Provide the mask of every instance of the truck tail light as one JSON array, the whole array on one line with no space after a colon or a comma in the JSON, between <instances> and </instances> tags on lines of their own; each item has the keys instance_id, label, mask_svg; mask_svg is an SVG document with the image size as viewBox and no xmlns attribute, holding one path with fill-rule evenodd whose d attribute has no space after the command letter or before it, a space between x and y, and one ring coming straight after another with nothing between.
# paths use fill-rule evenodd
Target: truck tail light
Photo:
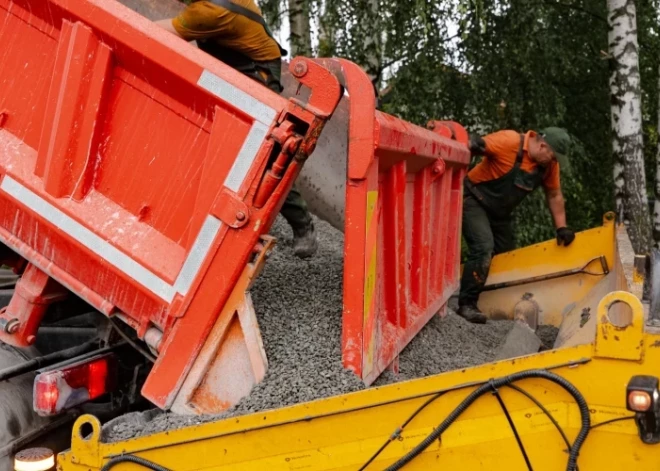
<instances>
[{"instance_id":1,"label":"truck tail light","mask_svg":"<svg viewBox=\"0 0 660 471\"><path fill-rule=\"evenodd\" d=\"M108 392L112 392L116 386L117 374L117 359L111 352L103 355L95 356L80 362L41 372L35 379L33 395L33 408L40 415L45 416L57 414L69 408L97 398Z\"/></svg>"},{"instance_id":2,"label":"truck tail light","mask_svg":"<svg viewBox=\"0 0 660 471\"><path fill-rule=\"evenodd\" d=\"M635 412L635 420L641 440L647 444L656 444L660 443L660 391L659 389L660 381L657 377L637 375L632 377L627 386L626 393L626 404L628 410Z\"/></svg>"},{"instance_id":3,"label":"truck tail light","mask_svg":"<svg viewBox=\"0 0 660 471\"><path fill-rule=\"evenodd\" d=\"M628 409L637 412L646 412L651 408L652 404L652 397L648 392L644 391L639 391L635 390L630 392L628 396Z\"/></svg>"}]
</instances>

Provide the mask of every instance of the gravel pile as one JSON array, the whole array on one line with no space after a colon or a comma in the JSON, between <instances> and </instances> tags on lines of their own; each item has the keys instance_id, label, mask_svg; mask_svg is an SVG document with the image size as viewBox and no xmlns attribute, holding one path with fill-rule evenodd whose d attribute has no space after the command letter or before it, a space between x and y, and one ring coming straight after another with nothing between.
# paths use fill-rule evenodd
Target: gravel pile
<instances>
[{"instance_id":1,"label":"gravel pile","mask_svg":"<svg viewBox=\"0 0 660 471\"><path fill-rule=\"evenodd\" d=\"M278 244L254 288L252 294L269 363L266 379L235 407L219 416L180 416L151 411L123 416L104 425L104 441L118 441L138 436L227 417L270 409L363 389L364 385L350 372L343 370L341 362L341 345L343 234L323 221L315 220L319 241L319 252L310 260L299 260L292 253L290 229L282 218L278 218L271 232L278 240ZM492 360L513 325L510 321L489 322L485 325L470 324L450 311L445 318L434 317L400 356L400 372L398 377L387 371L375 384L381 385L481 364ZM548 347L552 347L557 329L551 328L539 333Z\"/></svg>"}]
</instances>

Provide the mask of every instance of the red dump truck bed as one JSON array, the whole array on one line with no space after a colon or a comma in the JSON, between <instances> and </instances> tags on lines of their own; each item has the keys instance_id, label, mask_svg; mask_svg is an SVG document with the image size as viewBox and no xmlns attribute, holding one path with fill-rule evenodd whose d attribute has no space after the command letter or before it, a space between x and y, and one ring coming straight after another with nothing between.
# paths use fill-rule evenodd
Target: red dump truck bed
<instances>
[{"instance_id":1,"label":"red dump truck bed","mask_svg":"<svg viewBox=\"0 0 660 471\"><path fill-rule=\"evenodd\" d=\"M373 94L365 74L352 63L295 58L289 67L299 85L290 100L275 94L112 0L0 0L0 225L1 259L22 275L10 304L0 315L0 341L19 346L31 345L47 306L73 292L107 316L116 316L131 327L159 356L141 392L156 405L189 413L218 412L239 400L265 374L266 360L248 290L272 241L264 238L293 182L342 96L342 85L353 95L348 115L343 116L348 146L344 343L345 363L369 383L388 365L431 316L440 310L457 284L461 181L469 158L464 130L454 123L437 123L435 133L375 111L373 99L358 100L360 94Z\"/></svg>"}]
</instances>

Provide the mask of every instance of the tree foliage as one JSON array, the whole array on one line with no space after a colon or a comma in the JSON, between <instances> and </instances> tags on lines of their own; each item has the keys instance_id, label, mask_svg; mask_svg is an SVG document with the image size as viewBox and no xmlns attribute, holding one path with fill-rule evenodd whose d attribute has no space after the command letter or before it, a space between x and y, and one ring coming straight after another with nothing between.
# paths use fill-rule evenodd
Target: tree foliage
<instances>
[{"instance_id":1,"label":"tree foliage","mask_svg":"<svg viewBox=\"0 0 660 471\"><path fill-rule=\"evenodd\" d=\"M308 0L311 23L319 35L313 47L315 55L346 57L365 67L378 81L384 92L381 105L385 111L422 125L430 119L452 119L465 125L470 131L485 132L506 128L523 131L552 125L567 128L575 142L571 154L571 173L561 172L569 226L580 230L600 224L604 213L614 209L612 170L608 46L607 1L598 0ZM660 0L636 0L644 129L645 158L649 194L652 199L658 136L658 72L660 64ZM516 232L518 244L528 244L552 237L554 233L542 192L537 192L523 203L516 213ZM287 11L288 0L257 0L273 28L280 28ZM378 58L378 70L373 70L374 56Z\"/></svg>"},{"instance_id":2,"label":"tree foliage","mask_svg":"<svg viewBox=\"0 0 660 471\"><path fill-rule=\"evenodd\" d=\"M573 137L570 173L562 172L562 184L566 200L569 225L578 231L600 224L604 213L613 210L609 78L607 6L605 0L461 0L409 1L381 0L380 29L383 35L383 65L390 67L383 104L384 110L421 125L430 119L453 119L463 124L471 131L489 132L503 127L522 131L551 125L565 127ZM658 0L637 0L644 115L645 149L648 175L654 175L657 137L657 78L660 55L658 33ZM363 37L369 34L368 24L356 25L362 3L327 0L333 4L337 37L331 52L364 64ZM542 192L537 192L523 203L516 213L517 241L522 245L553 237L554 231ZM649 184L649 195L654 183L651 177Z\"/></svg>"}]
</instances>

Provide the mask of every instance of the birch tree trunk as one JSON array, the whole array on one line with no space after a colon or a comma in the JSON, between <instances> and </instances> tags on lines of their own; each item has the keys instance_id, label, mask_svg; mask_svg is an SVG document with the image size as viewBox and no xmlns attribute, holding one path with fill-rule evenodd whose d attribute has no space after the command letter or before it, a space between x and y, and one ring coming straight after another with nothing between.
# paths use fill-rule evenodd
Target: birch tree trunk
<instances>
[{"instance_id":1,"label":"birch tree trunk","mask_svg":"<svg viewBox=\"0 0 660 471\"><path fill-rule=\"evenodd\" d=\"M651 226L646 189L646 180L644 168L641 107L641 93L635 4L633 0L607 0L608 12L608 20L610 28L608 38L611 68L610 84L611 96L611 114L613 135L614 181L616 208L617 216L626 223L632 244L637 253L646 254L652 245Z\"/></svg>"},{"instance_id":2,"label":"birch tree trunk","mask_svg":"<svg viewBox=\"0 0 660 471\"><path fill-rule=\"evenodd\" d=\"M319 40L318 55L321 57L331 57L334 55L335 45L335 20L337 15L333 8L338 8L334 1L328 0L322 1L321 11L318 17Z\"/></svg>"},{"instance_id":3,"label":"birch tree trunk","mask_svg":"<svg viewBox=\"0 0 660 471\"><path fill-rule=\"evenodd\" d=\"M291 58L301 55L306 56L312 56L312 51L310 24L310 17L309 0L288 0L290 31Z\"/></svg>"},{"instance_id":4,"label":"birch tree trunk","mask_svg":"<svg viewBox=\"0 0 660 471\"><path fill-rule=\"evenodd\" d=\"M654 245L656 248L660 248L660 139L658 139L656 154L656 166L655 185L654 194L655 198L654 200L653 223L653 233ZM657 129L660 133L660 65L658 71L659 76L658 79L658 112Z\"/></svg>"},{"instance_id":5,"label":"birch tree trunk","mask_svg":"<svg viewBox=\"0 0 660 471\"><path fill-rule=\"evenodd\" d=\"M365 48L366 58L364 66L365 70L371 79L377 89L379 87L382 57L382 42L379 17L380 19L379 4L378 0L367 0L367 8L368 13L367 17L370 25L370 34L366 35L364 46Z\"/></svg>"}]
</instances>

